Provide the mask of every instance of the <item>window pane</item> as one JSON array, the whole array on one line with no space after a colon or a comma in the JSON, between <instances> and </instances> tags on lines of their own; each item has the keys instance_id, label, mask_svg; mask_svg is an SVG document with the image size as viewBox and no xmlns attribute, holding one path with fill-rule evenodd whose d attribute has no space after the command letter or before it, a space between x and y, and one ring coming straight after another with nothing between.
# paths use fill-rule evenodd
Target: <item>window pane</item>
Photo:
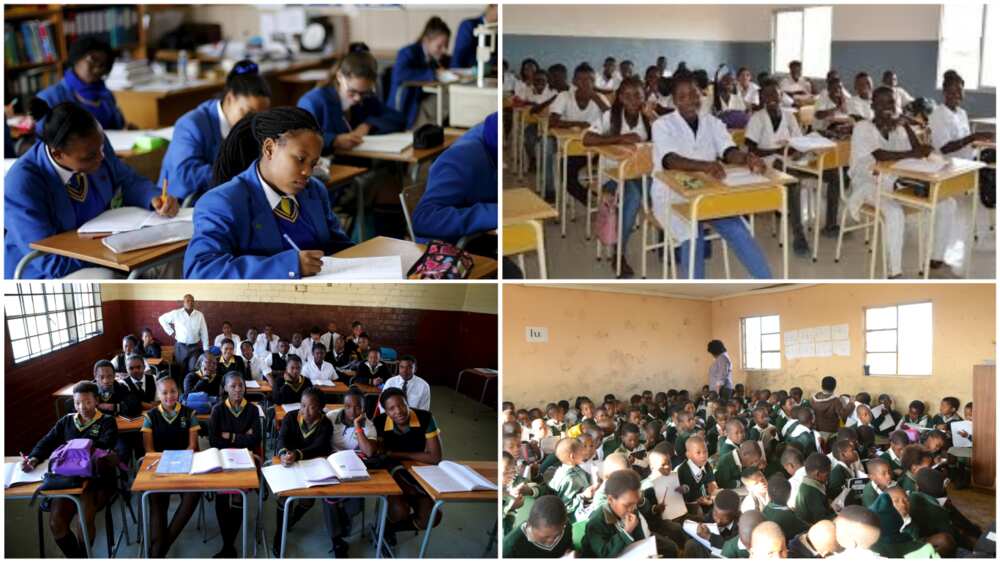
<instances>
[{"instance_id":1,"label":"window pane","mask_svg":"<svg viewBox=\"0 0 1000 562\"><path fill-rule=\"evenodd\" d=\"M5 313L9 316L17 316L22 314L20 299L20 297L16 295L5 295L4 298Z\"/></svg>"},{"instance_id":2,"label":"window pane","mask_svg":"<svg viewBox=\"0 0 1000 562\"><path fill-rule=\"evenodd\" d=\"M981 86L995 88L996 84L994 73L994 51L997 47L995 41L996 26L995 23L997 10L993 7L988 5L986 7L986 17L985 34L983 37L982 72Z\"/></svg>"},{"instance_id":3,"label":"window pane","mask_svg":"<svg viewBox=\"0 0 1000 562\"><path fill-rule=\"evenodd\" d=\"M787 72L789 61L801 59L802 55L802 38L803 16L801 11L777 12L775 16L774 39L775 51L773 59L773 72Z\"/></svg>"},{"instance_id":4,"label":"window pane","mask_svg":"<svg viewBox=\"0 0 1000 562\"><path fill-rule=\"evenodd\" d=\"M760 369L760 317L744 318L744 349L745 363L744 367L747 369Z\"/></svg>"},{"instance_id":5,"label":"window pane","mask_svg":"<svg viewBox=\"0 0 1000 562\"><path fill-rule=\"evenodd\" d=\"M889 375L896 374L896 353L868 353L866 356L866 363L869 367L869 373L873 375Z\"/></svg>"},{"instance_id":6,"label":"window pane","mask_svg":"<svg viewBox=\"0 0 1000 562\"><path fill-rule=\"evenodd\" d=\"M12 350L14 355L15 361L20 360L28 356L29 352L27 340L19 340L17 341L12 341Z\"/></svg>"},{"instance_id":7,"label":"window pane","mask_svg":"<svg viewBox=\"0 0 1000 562\"><path fill-rule=\"evenodd\" d=\"M931 302L911 305L899 306L900 325L899 332L899 366L900 374L913 375L930 375L932 368L933 330Z\"/></svg>"},{"instance_id":8,"label":"window pane","mask_svg":"<svg viewBox=\"0 0 1000 562\"><path fill-rule=\"evenodd\" d=\"M897 352L897 330L885 330L883 331L870 331L866 333L866 351L871 352Z\"/></svg>"},{"instance_id":9,"label":"window pane","mask_svg":"<svg viewBox=\"0 0 1000 562\"><path fill-rule=\"evenodd\" d=\"M830 56L832 33L832 7L814 7L804 9L804 27L802 51L803 74L808 77L824 77L830 68Z\"/></svg>"},{"instance_id":10,"label":"window pane","mask_svg":"<svg viewBox=\"0 0 1000 562\"><path fill-rule=\"evenodd\" d=\"M772 370L780 369L781 365L780 360L780 353L767 352L762 354L762 368Z\"/></svg>"},{"instance_id":11,"label":"window pane","mask_svg":"<svg viewBox=\"0 0 1000 562\"><path fill-rule=\"evenodd\" d=\"M885 307L883 308L870 308L866 310L866 330L887 329L892 329L896 328L896 307Z\"/></svg>"},{"instance_id":12,"label":"window pane","mask_svg":"<svg viewBox=\"0 0 1000 562\"><path fill-rule=\"evenodd\" d=\"M780 321L778 315L761 317L761 333L776 333L780 331Z\"/></svg>"},{"instance_id":13,"label":"window pane","mask_svg":"<svg viewBox=\"0 0 1000 562\"><path fill-rule=\"evenodd\" d=\"M761 337L761 349L764 351L780 351L780 334L768 334Z\"/></svg>"},{"instance_id":14,"label":"window pane","mask_svg":"<svg viewBox=\"0 0 1000 562\"><path fill-rule=\"evenodd\" d=\"M966 88L975 89L979 87L980 54L983 10L983 4L947 4L942 6L938 68L935 85L940 88L940 78L947 69L954 69L964 78Z\"/></svg>"},{"instance_id":15,"label":"window pane","mask_svg":"<svg viewBox=\"0 0 1000 562\"><path fill-rule=\"evenodd\" d=\"M25 337L26 333L23 319L13 319L8 321L8 330L11 340L17 340Z\"/></svg>"}]
</instances>

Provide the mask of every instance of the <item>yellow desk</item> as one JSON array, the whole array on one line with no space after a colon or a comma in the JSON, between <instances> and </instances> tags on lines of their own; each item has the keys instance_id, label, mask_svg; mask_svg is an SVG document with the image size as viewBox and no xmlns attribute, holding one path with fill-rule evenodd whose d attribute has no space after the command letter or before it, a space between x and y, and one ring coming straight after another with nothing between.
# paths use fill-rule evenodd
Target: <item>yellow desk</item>
<instances>
[{"instance_id":1,"label":"yellow desk","mask_svg":"<svg viewBox=\"0 0 1000 562\"><path fill-rule=\"evenodd\" d=\"M430 484L421 477L419 473L412 469L416 466L424 465L413 461L403 461L403 465L431 498L435 501L428 521L433 522L439 509L448 501L456 502L495 503L498 495L497 490L483 490L468 492L457 492L443 493L439 492ZM459 463L464 464L495 484L498 484L498 464L494 461L454 461ZM428 525L423 537L417 558L424 558L429 541L433 525Z\"/></svg>"},{"instance_id":2,"label":"yellow desk","mask_svg":"<svg viewBox=\"0 0 1000 562\"><path fill-rule=\"evenodd\" d=\"M92 558L91 546L90 541L86 539L89 537L81 496L89 485L89 480L85 480L82 487L75 488L45 491L41 492L41 496L52 498L63 498L72 501L76 507L78 519L82 534L85 539L83 544L87 558ZM42 482L18 485L5 489L5 500L31 500ZM5 463L22 461L21 457L5 457ZM110 509L109 505L104 509Z\"/></svg>"},{"instance_id":3,"label":"yellow desk","mask_svg":"<svg viewBox=\"0 0 1000 562\"><path fill-rule=\"evenodd\" d=\"M786 171L792 170L815 176L817 181L815 195L812 199L812 212L814 219L813 234L812 260L814 264L817 260L818 254L820 223L820 201L823 196L823 173L830 170L838 170L839 196L843 200L844 190L844 168L848 167L850 162L851 143L850 139L832 141L837 146L826 149L809 151L816 157L807 164L796 164L789 156L789 145L785 146L783 157ZM839 260L839 245L838 243L837 260Z\"/></svg>"},{"instance_id":4,"label":"yellow desk","mask_svg":"<svg viewBox=\"0 0 1000 562\"><path fill-rule=\"evenodd\" d=\"M556 207L559 212L561 228L561 236L565 238L566 232L567 194L568 178L567 164L569 156L588 156L588 150L583 147L582 139L587 129L578 127L570 128L549 128L547 133L556 139L556 157L554 169L554 174L559 180L556 184ZM575 217L575 205L572 209ZM590 166L588 161L588 171Z\"/></svg>"},{"instance_id":5,"label":"yellow desk","mask_svg":"<svg viewBox=\"0 0 1000 562\"><path fill-rule=\"evenodd\" d=\"M621 267L624 250L622 242L624 229L635 227L623 223L624 194L625 184L628 180L641 179L645 189L646 179L653 171L653 147L651 143L633 144L601 145L586 148L599 156L597 181L590 186L587 209L587 237L591 236L591 214L597 211L596 207L592 210L590 204L591 197L597 197L598 203L603 190L604 176L616 182L617 188L616 196L617 206L616 277L621 277ZM600 240L597 240L598 258L602 256ZM606 164L607 159L618 163L610 168ZM643 277L645 277L645 251L643 251Z\"/></svg>"},{"instance_id":6,"label":"yellow desk","mask_svg":"<svg viewBox=\"0 0 1000 562\"><path fill-rule=\"evenodd\" d=\"M523 255L533 250L537 251L541 278L547 278L547 267L545 251L544 232L541 221L559 216L555 209L528 188L515 188L503 190L503 219L502 226L504 230L503 246L503 256L517 255L523 272Z\"/></svg>"}]
</instances>

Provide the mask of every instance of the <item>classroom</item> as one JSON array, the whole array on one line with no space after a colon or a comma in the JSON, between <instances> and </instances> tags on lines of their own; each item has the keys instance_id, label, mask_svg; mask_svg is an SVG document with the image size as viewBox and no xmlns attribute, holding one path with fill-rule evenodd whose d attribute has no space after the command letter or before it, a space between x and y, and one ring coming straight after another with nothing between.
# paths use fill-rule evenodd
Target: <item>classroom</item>
<instances>
[{"instance_id":1,"label":"classroom","mask_svg":"<svg viewBox=\"0 0 1000 562\"><path fill-rule=\"evenodd\" d=\"M5 284L4 444L5 470L4 544L6 558L84 557L263 558L395 557L473 558L497 556L497 458L495 414L498 400L497 287L491 284L337 284L148 282L144 283L9 283ZM68 471L82 456L90 471ZM73 449L80 440L93 447ZM29 501L41 486L39 501Z\"/></svg>"},{"instance_id":2,"label":"classroom","mask_svg":"<svg viewBox=\"0 0 1000 562\"><path fill-rule=\"evenodd\" d=\"M4 166L5 279L271 279L372 280L497 278L497 106L498 8L496 4L403 5L157 4L8 4L4 6L5 137Z\"/></svg>"},{"instance_id":3,"label":"classroom","mask_svg":"<svg viewBox=\"0 0 1000 562\"><path fill-rule=\"evenodd\" d=\"M995 277L995 7L982 2L921 4L586 4L567 10L563 5L505 5L503 28L503 207L505 278L616 279L990 279Z\"/></svg>"},{"instance_id":4,"label":"classroom","mask_svg":"<svg viewBox=\"0 0 1000 562\"><path fill-rule=\"evenodd\" d=\"M502 439L504 557L560 557L572 549L578 557L810 558L865 559L873 558L994 557L996 462L995 285L991 283L941 284L783 284L737 283L688 284L504 283L502 299L503 370Z\"/></svg>"}]
</instances>

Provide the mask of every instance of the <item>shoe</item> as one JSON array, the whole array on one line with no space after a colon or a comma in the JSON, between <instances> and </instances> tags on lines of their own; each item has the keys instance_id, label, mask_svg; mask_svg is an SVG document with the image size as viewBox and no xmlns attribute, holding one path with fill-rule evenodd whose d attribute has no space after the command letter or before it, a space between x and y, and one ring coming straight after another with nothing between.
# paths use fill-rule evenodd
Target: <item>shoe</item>
<instances>
[{"instance_id":1,"label":"shoe","mask_svg":"<svg viewBox=\"0 0 1000 562\"><path fill-rule=\"evenodd\" d=\"M935 270L939 269L945 266L945 262L941 260L932 260L934 259L930 260L930 269Z\"/></svg>"},{"instance_id":2,"label":"shoe","mask_svg":"<svg viewBox=\"0 0 1000 562\"><path fill-rule=\"evenodd\" d=\"M798 235L794 238L792 247L794 252L797 256L804 257L810 255L810 250L809 245L804 236Z\"/></svg>"},{"instance_id":3,"label":"shoe","mask_svg":"<svg viewBox=\"0 0 1000 562\"><path fill-rule=\"evenodd\" d=\"M633 278L635 274L633 268L629 264L623 255L621 265L621 275L617 278L624 279L629 279ZM617 256L612 256L611 267L615 271L617 268Z\"/></svg>"},{"instance_id":4,"label":"shoe","mask_svg":"<svg viewBox=\"0 0 1000 562\"><path fill-rule=\"evenodd\" d=\"M828 225L821 229L821 235L826 238L837 238L840 230L839 225Z\"/></svg>"},{"instance_id":5,"label":"shoe","mask_svg":"<svg viewBox=\"0 0 1000 562\"><path fill-rule=\"evenodd\" d=\"M342 537L337 537L333 539L333 549L334 553L337 558L347 558L349 551L349 545Z\"/></svg>"}]
</instances>

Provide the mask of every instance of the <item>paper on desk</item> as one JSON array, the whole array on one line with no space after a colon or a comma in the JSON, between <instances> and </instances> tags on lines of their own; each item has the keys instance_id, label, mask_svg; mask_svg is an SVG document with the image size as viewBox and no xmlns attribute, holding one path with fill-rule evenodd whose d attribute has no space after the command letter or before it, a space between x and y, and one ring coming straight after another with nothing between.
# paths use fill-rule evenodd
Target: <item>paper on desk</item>
<instances>
[{"instance_id":1,"label":"paper on desk","mask_svg":"<svg viewBox=\"0 0 1000 562\"><path fill-rule=\"evenodd\" d=\"M798 152L808 152L827 149L836 147L836 144L818 133L812 133L808 135L790 138L787 143Z\"/></svg>"},{"instance_id":2,"label":"paper on desk","mask_svg":"<svg viewBox=\"0 0 1000 562\"><path fill-rule=\"evenodd\" d=\"M297 403L290 403L282 405L283 409L285 410L286 414L294 412L301 408L301 403L295 402Z\"/></svg>"},{"instance_id":3,"label":"paper on desk","mask_svg":"<svg viewBox=\"0 0 1000 562\"><path fill-rule=\"evenodd\" d=\"M139 139L145 137L155 137L164 138L168 141L172 139L173 131L173 126L161 129L153 130L108 130L104 131L115 152L130 150Z\"/></svg>"},{"instance_id":4,"label":"paper on desk","mask_svg":"<svg viewBox=\"0 0 1000 562\"><path fill-rule=\"evenodd\" d=\"M889 429L893 427L894 423L895 423L892 416L888 414L879 427L879 431L884 431Z\"/></svg>"},{"instance_id":5,"label":"paper on desk","mask_svg":"<svg viewBox=\"0 0 1000 562\"><path fill-rule=\"evenodd\" d=\"M752 172L747 169L726 169L727 174L723 181L725 185L730 187L746 185L766 183L769 181L767 177L757 173Z\"/></svg>"},{"instance_id":6,"label":"paper on desk","mask_svg":"<svg viewBox=\"0 0 1000 562\"><path fill-rule=\"evenodd\" d=\"M672 472L671 474L660 477L653 481L654 493L657 501L665 506L662 516L663 520L672 520L684 515L687 511L686 503L682 495L676 490L680 486L678 476L676 472Z\"/></svg>"},{"instance_id":7,"label":"paper on desk","mask_svg":"<svg viewBox=\"0 0 1000 562\"><path fill-rule=\"evenodd\" d=\"M436 75L437 81L444 83L450 83L459 81L461 78L461 76L455 72L448 70L443 70Z\"/></svg>"},{"instance_id":8,"label":"paper on desk","mask_svg":"<svg viewBox=\"0 0 1000 562\"><path fill-rule=\"evenodd\" d=\"M158 215L153 211L137 207L120 207L107 210L80 226L78 230L80 234L114 233L131 231L146 227L178 222L193 222L193 208L180 209L175 217L168 218Z\"/></svg>"},{"instance_id":9,"label":"paper on desk","mask_svg":"<svg viewBox=\"0 0 1000 562\"><path fill-rule=\"evenodd\" d=\"M260 389L261 387L260 383L258 381L254 380L249 380L244 382L247 389Z\"/></svg>"},{"instance_id":10,"label":"paper on desk","mask_svg":"<svg viewBox=\"0 0 1000 562\"><path fill-rule=\"evenodd\" d=\"M947 166L947 160L942 158L938 159L926 158L922 159L912 158L898 160L892 167L893 170L905 171L929 174L939 172Z\"/></svg>"},{"instance_id":11,"label":"paper on desk","mask_svg":"<svg viewBox=\"0 0 1000 562\"><path fill-rule=\"evenodd\" d=\"M193 235L193 222L187 221L176 221L145 228L117 233L102 239L102 244L114 253L122 253L191 239Z\"/></svg>"},{"instance_id":12,"label":"paper on desk","mask_svg":"<svg viewBox=\"0 0 1000 562\"><path fill-rule=\"evenodd\" d=\"M952 442L954 447L972 447L973 445L971 438L973 432L972 421L959 421L951 422L950 426L952 437ZM969 437L964 437L958 433L959 431L963 431L967 433Z\"/></svg>"},{"instance_id":13,"label":"paper on desk","mask_svg":"<svg viewBox=\"0 0 1000 562\"><path fill-rule=\"evenodd\" d=\"M337 258L326 256L322 258L322 269L313 279L345 280L366 279L387 279L398 280L403 278L401 260L399 255L388 256L353 258Z\"/></svg>"},{"instance_id":14,"label":"paper on desk","mask_svg":"<svg viewBox=\"0 0 1000 562\"><path fill-rule=\"evenodd\" d=\"M389 153L399 153L412 146L413 138L412 132L395 133L376 135L366 135L363 139L362 143L352 150L356 151L386 152Z\"/></svg>"},{"instance_id":15,"label":"paper on desk","mask_svg":"<svg viewBox=\"0 0 1000 562\"><path fill-rule=\"evenodd\" d=\"M656 536L650 536L630 544L616 557L621 558L629 558L652 559L659 558L656 546Z\"/></svg>"}]
</instances>

